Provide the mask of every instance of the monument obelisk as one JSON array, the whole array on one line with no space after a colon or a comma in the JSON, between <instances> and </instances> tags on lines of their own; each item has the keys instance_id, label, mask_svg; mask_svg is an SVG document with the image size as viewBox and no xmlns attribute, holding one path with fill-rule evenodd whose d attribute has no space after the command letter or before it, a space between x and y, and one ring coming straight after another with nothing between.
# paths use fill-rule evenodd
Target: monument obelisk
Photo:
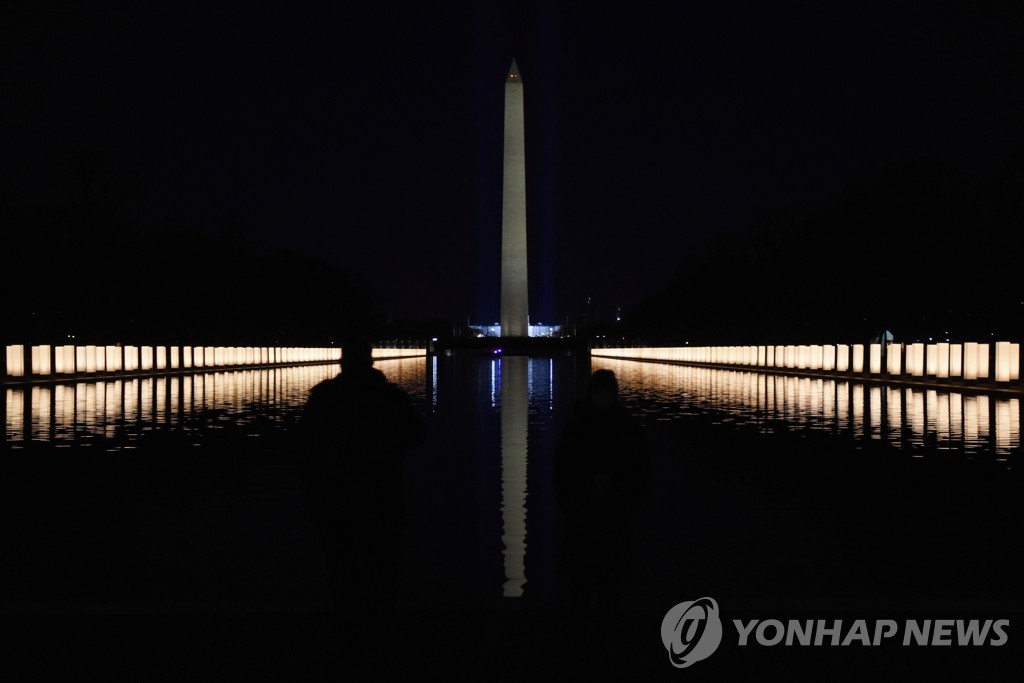
<instances>
[{"instance_id":1,"label":"monument obelisk","mask_svg":"<svg viewBox=\"0 0 1024 683\"><path fill-rule=\"evenodd\" d=\"M514 58L505 83L502 222L501 290L500 323L502 337L528 337L528 295L525 182L524 100L523 84Z\"/></svg>"}]
</instances>

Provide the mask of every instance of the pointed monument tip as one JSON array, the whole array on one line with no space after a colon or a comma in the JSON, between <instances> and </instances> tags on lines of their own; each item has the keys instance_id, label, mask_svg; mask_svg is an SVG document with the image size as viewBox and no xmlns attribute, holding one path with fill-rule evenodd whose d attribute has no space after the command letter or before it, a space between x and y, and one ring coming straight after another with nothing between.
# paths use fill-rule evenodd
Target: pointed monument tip
<instances>
[{"instance_id":1,"label":"pointed monument tip","mask_svg":"<svg viewBox=\"0 0 1024 683\"><path fill-rule=\"evenodd\" d=\"M521 82L521 76L518 67L514 58L513 58L510 69L508 73L506 81L507 83L514 82Z\"/></svg>"}]
</instances>

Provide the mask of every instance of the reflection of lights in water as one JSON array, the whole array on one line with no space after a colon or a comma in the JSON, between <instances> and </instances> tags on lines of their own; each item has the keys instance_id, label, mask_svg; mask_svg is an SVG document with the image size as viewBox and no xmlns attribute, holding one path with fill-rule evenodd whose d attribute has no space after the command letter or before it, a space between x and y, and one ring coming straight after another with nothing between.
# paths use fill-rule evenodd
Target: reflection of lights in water
<instances>
[{"instance_id":1,"label":"reflection of lights in water","mask_svg":"<svg viewBox=\"0 0 1024 683\"><path fill-rule=\"evenodd\" d=\"M54 403L55 416L54 423L54 438L60 441L74 439L75 393L73 386L59 384L54 387L55 396Z\"/></svg>"},{"instance_id":2,"label":"reflection of lights in water","mask_svg":"<svg viewBox=\"0 0 1024 683\"><path fill-rule=\"evenodd\" d=\"M950 393L949 398L950 424L951 440L958 442L963 442L963 418L962 414L963 408L962 396L957 393Z\"/></svg>"},{"instance_id":3,"label":"reflection of lights in water","mask_svg":"<svg viewBox=\"0 0 1024 683\"><path fill-rule=\"evenodd\" d=\"M968 396L964 398L964 436L965 442L971 443L975 443L979 440L980 426L978 396Z\"/></svg>"},{"instance_id":4,"label":"reflection of lights in water","mask_svg":"<svg viewBox=\"0 0 1024 683\"><path fill-rule=\"evenodd\" d=\"M497 361L492 360L490 365L491 375L490 390L491 388L490 403L492 408L497 407L497 394L496 389L498 378L497 367Z\"/></svg>"},{"instance_id":5,"label":"reflection of lights in water","mask_svg":"<svg viewBox=\"0 0 1024 683\"><path fill-rule=\"evenodd\" d=\"M31 438L41 440L48 437L51 411L51 391L49 387L41 387L37 386L31 388L32 415L31 418Z\"/></svg>"},{"instance_id":6,"label":"reflection of lights in water","mask_svg":"<svg viewBox=\"0 0 1024 683\"><path fill-rule=\"evenodd\" d=\"M553 411L553 399L554 377L553 357L549 361L548 375L549 379L548 384L548 405L549 411Z\"/></svg>"},{"instance_id":7,"label":"reflection of lights in water","mask_svg":"<svg viewBox=\"0 0 1024 683\"><path fill-rule=\"evenodd\" d=\"M836 387L837 405L836 418L840 428L849 425L851 417L850 409L849 386L848 382L837 382Z\"/></svg>"},{"instance_id":8,"label":"reflection of lights in water","mask_svg":"<svg viewBox=\"0 0 1024 683\"><path fill-rule=\"evenodd\" d=\"M877 386L871 386L869 392L869 408L870 430L870 437L874 439L881 439L882 414L882 396L881 387Z\"/></svg>"},{"instance_id":9,"label":"reflection of lights in water","mask_svg":"<svg viewBox=\"0 0 1024 683\"><path fill-rule=\"evenodd\" d=\"M1005 454L1020 443L1020 400L1016 398L1007 401L1001 401L996 404L996 448L998 453Z\"/></svg>"},{"instance_id":10,"label":"reflection of lights in water","mask_svg":"<svg viewBox=\"0 0 1024 683\"><path fill-rule=\"evenodd\" d=\"M937 415L938 411L937 394L936 390L927 390L925 393L926 398L925 403L925 409L926 421L925 428L926 432L937 433Z\"/></svg>"},{"instance_id":11,"label":"reflection of lights in water","mask_svg":"<svg viewBox=\"0 0 1024 683\"><path fill-rule=\"evenodd\" d=\"M146 423L153 421L154 417L154 402L153 398L154 388L153 378L142 378L139 385L140 421Z\"/></svg>"},{"instance_id":12,"label":"reflection of lights in water","mask_svg":"<svg viewBox=\"0 0 1024 683\"><path fill-rule=\"evenodd\" d=\"M959 393L909 387L875 386L843 380L752 373L748 371L618 360L594 356L593 369L611 369L619 376L621 397L641 413L659 419L705 413L722 416L719 421L755 425L765 417L816 430L850 432L857 438L881 438L897 448L905 444L915 448L930 445L936 437L941 447L977 452L1019 448L1021 443L1019 412L1019 400L984 394L967 396ZM1008 418L1005 406L997 418L1001 434L994 434L989 414L990 404L1011 406ZM919 358L908 344L908 372ZM922 370L926 346L920 345Z\"/></svg>"},{"instance_id":13,"label":"reflection of lights in water","mask_svg":"<svg viewBox=\"0 0 1024 683\"><path fill-rule=\"evenodd\" d=\"M4 389L4 431L6 439L13 441L20 440L24 422L24 389Z\"/></svg>"},{"instance_id":14,"label":"reflection of lights in water","mask_svg":"<svg viewBox=\"0 0 1024 683\"><path fill-rule=\"evenodd\" d=\"M432 391L431 402L433 406L437 407L438 397L438 359L436 355L431 357L431 372L432 380L431 385Z\"/></svg>"},{"instance_id":15,"label":"reflection of lights in water","mask_svg":"<svg viewBox=\"0 0 1024 683\"><path fill-rule=\"evenodd\" d=\"M819 378L810 378L808 382L809 386L811 405L810 414L816 417L822 416L824 412L823 380Z\"/></svg>"},{"instance_id":16,"label":"reflection of lights in water","mask_svg":"<svg viewBox=\"0 0 1024 683\"><path fill-rule=\"evenodd\" d=\"M893 387L886 387L887 426L894 441L899 438L902 421L902 392L899 388Z\"/></svg>"},{"instance_id":17,"label":"reflection of lights in water","mask_svg":"<svg viewBox=\"0 0 1024 683\"><path fill-rule=\"evenodd\" d=\"M857 436L865 436L865 415L864 411L865 403L865 396L864 385L860 384L854 384L852 390L853 395L852 400L852 417L854 433Z\"/></svg>"},{"instance_id":18,"label":"reflection of lights in water","mask_svg":"<svg viewBox=\"0 0 1024 683\"><path fill-rule=\"evenodd\" d=\"M989 397L985 395L978 395L978 413L979 439L987 439L990 433L990 418Z\"/></svg>"},{"instance_id":19,"label":"reflection of lights in water","mask_svg":"<svg viewBox=\"0 0 1024 683\"><path fill-rule=\"evenodd\" d=\"M122 384L120 380L104 383L105 388L104 415L104 424L105 432L108 437L113 437L116 432L117 425L121 418L122 404L121 396L122 392Z\"/></svg>"},{"instance_id":20,"label":"reflection of lights in water","mask_svg":"<svg viewBox=\"0 0 1024 683\"><path fill-rule=\"evenodd\" d=\"M166 378L161 377L156 379L151 386L153 411L153 422L157 424L164 424L168 422L169 413L172 407L168 399L168 389L170 384Z\"/></svg>"},{"instance_id":21,"label":"reflection of lights in water","mask_svg":"<svg viewBox=\"0 0 1024 683\"><path fill-rule=\"evenodd\" d=\"M925 398L923 392L908 389L909 399L912 409L910 416L911 435L912 439L919 436L923 440L926 431L925 416Z\"/></svg>"},{"instance_id":22,"label":"reflection of lights in water","mask_svg":"<svg viewBox=\"0 0 1024 683\"><path fill-rule=\"evenodd\" d=\"M950 425L950 403L948 394L944 393L936 396L937 407L936 428L939 443L948 442L951 434ZM940 361L940 372L942 370Z\"/></svg>"},{"instance_id":23,"label":"reflection of lights in water","mask_svg":"<svg viewBox=\"0 0 1024 683\"><path fill-rule=\"evenodd\" d=\"M128 443L140 432L152 427L153 423L180 425L203 409L217 409L234 415L236 419L251 419L265 405L297 413L304 404L313 385L338 373L339 365L333 364L206 373L168 377L132 377L123 379L58 383L27 387L3 387L0 437L15 445L26 439L70 443L77 437L116 436L123 424ZM415 358L378 361L374 365L414 398L425 398L423 383L426 371L424 358Z\"/></svg>"},{"instance_id":24,"label":"reflection of lights in water","mask_svg":"<svg viewBox=\"0 0 1024 683\"><path fill-rule=\"evenodd\" d=\"M1016 421L1011 416L1011 408L1010 401L999 401L995 406L995 445L997 453L1007 453L1011 446L1012 426L1016 426Z\"/></svg>"},{"instance_id":25,"label":"reflection of lights in water","mask_svg":"<svg viewBox=\"0 0 1024 683\"><path fill-rule=\"evenodd\" d=\"M506 356L501 359L500 373L501 409L501 507L503 527L502 539L504 546L504 569L506 581L503 586L503 596L508 597L521 597L525 582L527 463L528 408L529 396L529 359L524 356Z\"/></svg>"}]
</instances>

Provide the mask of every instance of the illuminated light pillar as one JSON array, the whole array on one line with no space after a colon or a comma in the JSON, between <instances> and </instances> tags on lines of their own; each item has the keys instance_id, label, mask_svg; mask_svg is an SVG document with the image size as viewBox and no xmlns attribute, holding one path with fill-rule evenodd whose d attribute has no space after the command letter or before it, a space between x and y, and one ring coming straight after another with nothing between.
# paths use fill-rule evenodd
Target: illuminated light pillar
<instances>
[{"instance_id":1,"label":"illuminated light pillar","mask_svg":"<svg viewBox=\"0 0 1024 683\"><path fill-rule=\"evenodd\" d=\"M130 372L137 371L139 366L139 350L137 346L124 346L124 362L123 366L125 371Z\"/></svg>"},{"instance_id":2,"label":"illuminated light pillar","mask_svg":"<svg viewBox=\"0 0 1024 683\"><path fill-rule=\"evenodd\" d=\"M880 343L874 343L869 345L869 369L871 374L880 374L882 366L882 348Z\"/></svg>"},{"instance_id":3,"label":"illuminated light pillar","mask_svg":"<svg viewBox=\"0 0 1024 683\"><path fill-rule=\"evenodd\" d=\"M108 345L104 347L105 365L106 372L121 372L123 364L123 352L122 347L114 345Z\"/></svg>"},{"instance_id":4,"label":"illuminated light pillar","mask_svg":"<svg viewBox=\"0 0 1024 683\"><path fill-rule=\"evenodd\" d=\"M58 348L55 358L55 372L59 374L66 374L70 375L75 373L75 347L72 345L63 345Z\"/></svg>"},{"instance_id":5,"label":"illuminated light pillar","mask_svg":"<svg viewBox=\"0 0 1024 683\"><path fill-rule=\"evenodd\" d=\"M31 371L33 376L40 377L50 376L51 372L51 347L48 345L31 346L32 361L31 364Z\"/></svg>"},{"instance_id":6,"label":"illuminated light pillar","mask_svg":"<svg viewBox=\"0 0 1024 683\"><path fill-rule=\"evenodd\" d=\"M1010 373L1011 369L1010 356L1010 348L1011 344L1008 342L996 342L995 347L996 360L995 361L995 381L1000 382L1006 382L1010 381Z\"/></svg>"},{"instance_id":7,"label":"illuminated light pillar","mask_svg":"<svg viewBox=\"0 0 1024 683\"><path fill-rule=\"evenodd\" d=\"M926 353L926 373L932 376L936 376L938 371L938 363L937 358L938 350L936 344L929 344L925 347Z\"/></svg>"},{"instance_id":8,"label":"illuminated light pillar","mask_svg":"<svg viewBox=\"0 0 1024 683\"><path fill-rule=\"evenodd\" d=\"M950 375L950 344L942 342L937 345L938 351L938 357L937 376L940 378L948 378Z\"/></svg>"},{"instance_id":9,"label":"illuminated light pillar","mask_svg":"<svg viewBox=\"0 0 1024 683\"><path fill-rule=\"evenodd\" d=\"M986 343L982 344L978 344L978 379L988 379L990 375L989 373L990 367L990 344Z\"/></svg>"},{"instance_id":10,"label":"illuminated light pillar","mask_svg":"<svg viewBox=\"0 0 1024 683\"><path fill-rule=\"evenodd\" d=\"M524 96L522 81L514 59L506 79L505 92L503 172L500 330L503 337L528 337L528 298L525 178Z\"/></svg>"},{"instance_id":11,"label":"illuminated light pillar","mask_svg":"<svg viewBox=\"0 0 1024 683\"><path fill-rule=\"evenodd\" d=\"M853 346L852 371L856 373L864 373L864 344L855 344Z\"/></svg>"},{"instance_id":12,"label":"illuminated light pillar","mask_svg":"<svg viewBox=\"0 0 1024 683\"><path fill-rule=\"evenodd\" d=\"M978 378L979 364L979 344L972 342L968 342L964 344L964 380L975 380Z\"/></svg>"},{"instance_id":13,"label":"illuminated light pillar","mask_svg":"<svg viewBox=\"0 0 1024 683\"><path fill-rule=\"evenodd\" d=\"M887 349L887 372L889 375L898 376L902 373L902 344L898 343L889 343Z\"/></svg>"},{"instance_id":14,"label":"illuminated light pillar","mask_svg":"<svg viewBox=\"0 0 1024 683\"><path fill-rule=\"evenodd\" d=\"M33 347L28 344L24 345L20 345L16 348L20 349L20 366L22 371L21 376L24 377L30 377L32 373L33 361ZM27 401L30 392L26 391L25 393ZM32 415L29 410L26 415Z\"/></svg>"},{"instance_id":15,"label":"illuminated light pillar","mask_svg":"<svg viewBox=\"0 0 1024 683\"><path fill-rule=\"evenodd\" d=\"M92 373L96 372L96 367L94 351L94 347L86 346L76 347L76 368L79 373Z\"/></svg>"},{"instance_id":16,"label":"illuminated light pillar","mask_svg":"<svg viewBox=\"0 0 1024 683\"><path fill-rule=\"evenodd\" d=\"M840 372L848 372L850 368L850 350L848 345L842 344L838 344L836 347L836 370Z\"/></svg>"},{"instance_id":17,"label":"illuminated light pillar","mask_svg":"<svg viewBox=\"0 0 1024 683\"><path fill-rule=\"evenodd\" d=\"M962 376L962 345L958 344L951 344L949 352L949 376L954 378Z\"/></svg>"},{"instance_id":18,"label":"illuminated light pillar","mask_svg":"<svg viewBox=\"0 0 1024 683\"><path fill-rule=\"evenodd\" d=\"M823 356L822 369L828 371L834 371L836 368L836 345L827 345L823 347Z\"/></svg>"},{"instance_id":19,"label":"illuminated light pillar","mask_svg":"<svg viewBox=\"0 0 1024 683\"><path fill-rule=\"evenodd\" d=\"M907 363L910 374L916 377L923 377L925 368L924 355L924 343L914 343L909 346L910 352Z\"/></svg>"}]
</instances>

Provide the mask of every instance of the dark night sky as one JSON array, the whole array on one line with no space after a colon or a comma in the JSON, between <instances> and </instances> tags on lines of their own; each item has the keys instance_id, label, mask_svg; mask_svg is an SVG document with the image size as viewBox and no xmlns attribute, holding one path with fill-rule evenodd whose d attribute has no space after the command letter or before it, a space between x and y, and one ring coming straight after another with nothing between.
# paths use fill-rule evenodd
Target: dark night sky
<instances>
[{"instance_id":1,"label":"dark night sky","mask_svg":"<svg viewBox=\"0 0 1024 683\"><path fill-rule=\"evenodd\" d=\"M285 245L309 251L365 275L384 309L405 317L497 319L501 120L504 76L513 55L519 61L526 90L529 230L533 321L576 313L588 292L601 313L632 304L670 278L683 252L702 236L740 229L770 210L828 202L850 178L886 164L928 155L947 158L969 173L985 169L1024 142L1024 28L1010 11L980 10L972 4L915 3L915 9L809 2L780 9L774 2L695 9L692 3L562 5L420 4L402 8L391 3L196 7L175 3L157 9L145 3L67 8L4 5L2 80L5 122L0 176L30 196L41 194L57 151L67 146L99 149L111 157L129 211L147 224L176 218L214 229L227 222L246 226L259 246Z\"/></svg>"}]
</instances>

